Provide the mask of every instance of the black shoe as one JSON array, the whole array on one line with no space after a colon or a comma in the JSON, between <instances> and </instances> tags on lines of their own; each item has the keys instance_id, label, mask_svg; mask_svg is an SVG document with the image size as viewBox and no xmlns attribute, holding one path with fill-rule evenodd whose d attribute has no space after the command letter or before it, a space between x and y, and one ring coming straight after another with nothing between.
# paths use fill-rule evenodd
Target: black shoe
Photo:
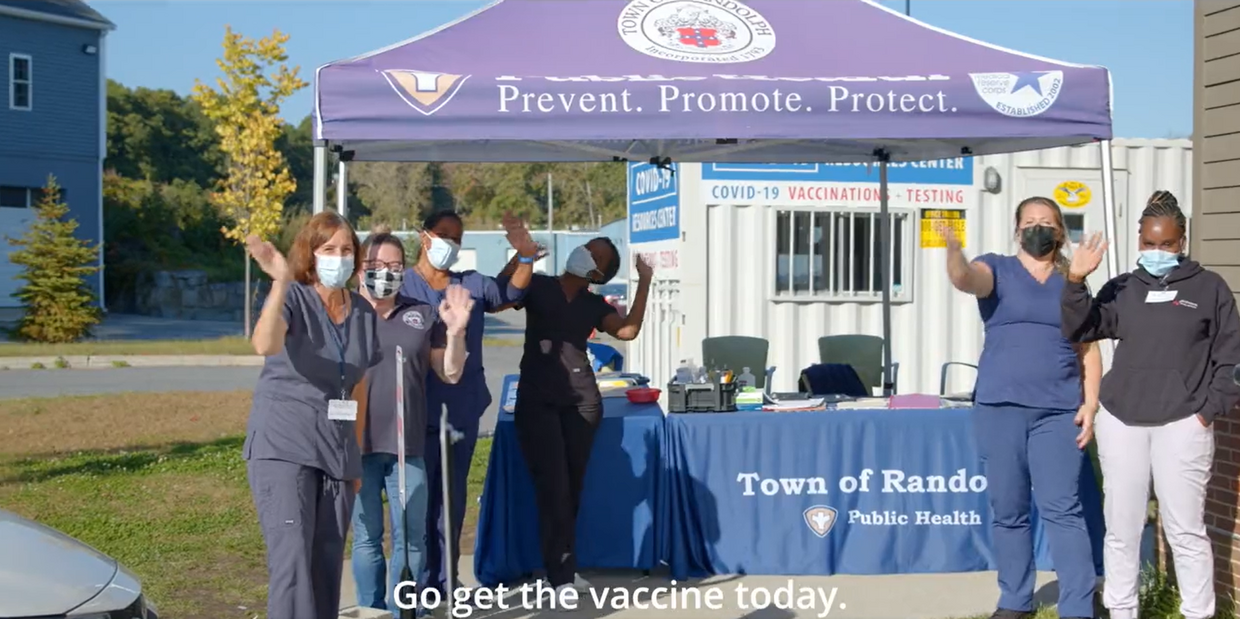
<instances>
[{"instance_id":1,"label":"black shoe","mask_svg":"<svg viewBox=\"0 0 1240 619\"><path fill-rule=\"evenodd\" d=\"M991 615L990 619L1033 619L1034 615L1034 612L1019 611L1004 609L998 609Z\"/></svg>"}]
</instances>

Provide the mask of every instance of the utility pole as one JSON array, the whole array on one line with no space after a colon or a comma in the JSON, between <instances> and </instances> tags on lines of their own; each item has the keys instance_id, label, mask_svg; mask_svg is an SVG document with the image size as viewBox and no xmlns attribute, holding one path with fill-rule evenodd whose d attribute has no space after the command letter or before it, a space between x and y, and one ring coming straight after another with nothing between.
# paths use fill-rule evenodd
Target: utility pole
<instances>
[{"instance_id":1,"label":"utility pole","mask_svg":"<svg viewBox=\"0 0 1240 619\"><path fill-rule=\"evenodd\" d=\"M906 16L911 16L911 0L905 0L905 12Z\"/></svg>"},{"instance_id":2,"label":"utility pole","mask_svg":"<svg viewBox=\"0 0 1240 619\"><path fill-rule=\"evenodd\" d=\"M554 217L553 181L551 172L547 174L547 186L548 232L552 232L554 229L553 225Z\"/></svg>"}]
</instances>

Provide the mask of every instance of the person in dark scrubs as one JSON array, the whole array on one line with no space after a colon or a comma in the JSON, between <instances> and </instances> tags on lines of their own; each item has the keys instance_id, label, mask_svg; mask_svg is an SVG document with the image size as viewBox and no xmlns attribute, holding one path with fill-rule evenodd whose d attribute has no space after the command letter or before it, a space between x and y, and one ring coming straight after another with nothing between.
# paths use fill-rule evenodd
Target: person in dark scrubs
<instances>
[{"instance_id":1,"label":"person in dark scrubs","mask_svg":"<svg viewBox=\"0 0 1240 619\"><path fill-rule=\"evenodd\" d=\"M541 548L548 584L561 594L564 587L586 591L591 585L577 574L576 525L584 479L596 429L602 417L602 399L587 351L587 341L592 331L601 330L622 341L631 341L640 334L652 273L651 267L641 258L635 258L639 281L628 315L623 317L602 297L589 290L590 284L604 285L616 275L621 258L615 246L608 238L597 238L573 250L566 262L566 272L558 277L535 275L521 304L528 316L514 416L517 436L534 485L540 523Z\"/></svg>"},{"instance_id":2,"label":"person in dark scrubs","mask_svg":"<svg viewBox=\"0 0 1240 619\"><path fill-rule=\"evenodd\" d=\"M464 517L468 475L477 439L480 419L493 399L487 386L483 363L484 315L489 312L501 311L522 298L528 285L539 250L520 220L505 214L504 224L518 264L510 277L493 278L472 270L460 272L450 270L457 260L463 235L463 221L454 211L440 211L430 215L423 223L420 257L416 264L406 270L400 294L436 307L442 302L449 285L461 286L469 292L475 303L466 334L468 356L461 380L449 385L433 374L428 377L428 417L425 458L429 480L442 480L439 432L440 415L446 405L451 425L464 437L453 445L454 477L452 481L454 500L449 511L451 518L445 519L441 483L431 483L427 506L427 551L425 567L417 579L420 587L436 588L444 593L447 563L444 556L445 520L449 520L454 542L454 565L460 560L459 540Z\"/></svg>"},{"instance_id":3,"label":"person in dark scrubs","mask_svg":"<svg viewBox=\"0 0 1240 619\"><path fill-rule=\"evenodd\" d=\"M1078 488L1084 466L1090 466L1086 449L1092 438L1093 421L1099 405L1098 395L1102 364L1097 345L1073 346L1061 332L1059 298L1065 285L1068 261L1062 252L1067 236L1059 205L1044 197L1032 197L1019 203L1014 221L1020 250L1013 256L986 254L968 262L959 241L948 228L941 229L947 241L947 271L955 288L977 297L986 335L978 369L973 424L988 483L988 493L993 513L992 534L1001 595L993 619L1021 619L1034 617L1035 562L1031 515L1031 494L1047 532L1059 585L1058 613L1063 618L1093 618L1096 569Z\"/></svg>"},{"instance_id":4,"label":"person in dark scrubs","mask_svg":"<svg viewBox=\"0 0 1240 619\"><path fill-rule=\"evenodd\" d=\"M348 223L334 212L316 214L298 233L287 261L271 244L251 236L247 241L251 255L273 283L251 337L256 352L266 357L253 397L243 452L267 553L269 580L267 619L334 619L338 616L346 536L357 481L363 472L355 427L365 410L367 370L381 362L376 313L369 303L346 286L357 273L358 238Z\"/></svg>"},{"instance_id":5,"label":"person in dark scrubs","mask_svg":"<svg viewBox=\"0 0 1240 619\"><path fill-rule=\"evenodd\" d=\"M475 302L463 287L450 286L438 308L398 294L406 267L403 243L387 229L377 229L362 243L362 295L370 302L378 316L378 331L384 363L370 369L367 375L367 412L364 423L357 425L362 455L362 484L354 507L352 564L359 606L396 611L393 596L407 562L415 576L424 566L426 506L429 487L423 455L427 437L426 378L430 371L446 384L455 384L460 378L466 359L465 331ZM405 480L407 504L403 510L400 500L397 418L397 374L403 376L405 451ZM386 493L392 527L392 553L390 564L384 564L384 494ZM405 359L398 367L396 347L401 348Z\"/></svg>"},{"instance_id":6,"label":"person in dark scrubs","mask_svg":"<svg viewBox=\"0 0 1240 619\"><path fill-rule=\"evenodd\" d=\"M1111 279L1093 298L1083 282L1098 267L1107 247L1100 235L1094 235L1075 251L1062 300L1063 335L1078 343L1117 338L1113 367L1102 382L1101 400L1105 407L1098 419L1099 454L1105 486L1104 603L1113 619L1137 619L1140 583L1142 535L1146 525L1151 476L1165 535L1171 549L1181 601L1180 614L1187 619L1205 619L1215 616L1214 557L1205 519L1205 504L1215 449L1213 422L1229 413L1240 401L1240 389L1233 380L1233 370L1240 361L1240 322L1233 293L1222 276L1185 257L1187 220L1171 192L1157 191L1150 197L1139 221L1139 268Z\"/></svg>"}]
</instances>

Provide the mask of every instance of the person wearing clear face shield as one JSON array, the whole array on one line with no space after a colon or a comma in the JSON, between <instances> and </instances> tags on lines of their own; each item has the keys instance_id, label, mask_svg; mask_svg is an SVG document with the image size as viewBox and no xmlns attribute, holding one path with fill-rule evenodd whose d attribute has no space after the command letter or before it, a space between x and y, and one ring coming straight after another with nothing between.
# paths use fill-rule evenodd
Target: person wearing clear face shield
<instances>
[{"instance_id":1,"label":"person wearing clear face shield","mask_svg":"<svg viewBox=\"0 0 1240 619\"><path fill-rule=\"evenodd\" d=\"M1096 421L1099 453L1104 482L1105 541L1103 558L1106 577L1103 599L1112 619L1137 619L1142 535L1146 522L1151 477L1181 596L1180 614L1187 619L1206 619L1215 615L1214 566L1211 541L1205 522L1205 501L1215 452L1213 422L1229 413L1240 401L1240 389L1233 380L1233 370L1240 361L1240 321L1233 292L1221 276L1184 256L1187 219L1171 193L1159 190L1150 197L1139 221L1140 253L1137 270L1114 277L1092 298L1084 282L1099 266L1107 245L1100 235L1093 235L1075 251L1062 297L1062 334L1075 342L1117 339L1113 366L1100 385L1103 410Z\"/></svg>"},{"instance_id":2,"label":"person wearing clear face shield","mask_svg":"<svg viewBox=\"0 0 1240 619\"><path fill-rule=\"evenodd\" d=\"M639 281L629 314L623 317L602 297L589 290L591 284L605 284L617 274L620 261L618 250L608 238L597 238L575 249L568 258L565 273L557 277L535 274L521 304L528 315L515 411L515 425L519 442L533 482L539 514L541 547L548 583L560 593L562 588L588 589L589 584L578 575L575 542L576 522L584 479L596 429L602 417L602 399L587 351L587 341L592 331L601 330L622 341L633 341L640 333L653 270L642 258L635 258Z\"/></svg>"},{"instance_id":3,"label":"person wearing clear face shield","mask_svg":"<svg viewBox=\"0 0 1240 619\"><path fill-rule=\"evenodd\" d=\"M442 479L439 433L440 413L446 405L451 425L464 437L453 445L453 504L445 511L441 483L431 483L427 505L427 538L425 567L416 579L420 587L444 590L448 557L444 557L445 535L449 530L455 542L459 542L464 516L468 476L477 439L480 419L493 400L486 383L483 361L484 314L504 310L523 297L533 272L533 265L539 250L521 221L506 213L504 222L517 264L511 275L492 278L473 270L454 271L463 235L463 221L454 211L440 211L430 215L423 223L420 258L412 267L406 270L401 295L436 307L443 301L449 286L459 286L468 291L474 303L466 333L468 358L457 384L448 384L432 373L428 378L427 390L428 410L425 458L429 480ZM454 542L457 556L449 558L455 564L459 559L460 545Z\"/></svg>"},{"instance_id":4,"label":"person wearing clear face shield","mask_svg":"<svg viewBox=\"0 0 1240 619\"><path fill-rule=\"evenodd\" d=\"M333 619L338 616L345 541L356 488L363 472L355 425L364 422L367 391L366 371L382 362L375 309L364 298L346 287L358 271L359 240L348 223L333 212L316 214L296 236L288 261L269 243L252 236L247 242L251 254L273 283L251 337L256 352L266 358L254 391L243 454L267 553L269 579L267 615L268 619Z\"/></svg>"}]
</instances>

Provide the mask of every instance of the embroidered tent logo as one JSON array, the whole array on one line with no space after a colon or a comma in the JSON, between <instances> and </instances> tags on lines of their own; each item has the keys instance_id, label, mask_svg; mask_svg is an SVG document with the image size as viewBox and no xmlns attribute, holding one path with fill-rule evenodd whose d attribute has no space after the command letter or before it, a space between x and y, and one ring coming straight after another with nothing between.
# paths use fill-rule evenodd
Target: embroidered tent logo
<instances>
[{"instance_id":1,"label":"embroidered tent logo","mask_svg":"<svg viewBox=\"0 0 1240 619\"><path fill-rule=\"evenodd\" d=\"M814 534L821 538L825 537L833 527L837 519L837 510L831 507L818 505L806 509L803 515L806 524Z\"/></svg>"},{"instance_id":2,"label":"embroidered tent logo","mask_svg":"<svg viewBox=\"0 0 1240 619\"><path fill-rule=\"evenodd\" d=\"M737 1L708 3L697 0L633 0L622 10L618 20L618 34L634 50L654 57L683 62L728 64L753 61L766 56L774 49L776 42L775 33L765 18L754 9Z\"/></svg>"},{"instance_id":3,"label":"embroidered tent logo","mask_svg":"<svg viewBox=\"0 0 1240 619\"><path fill-rule=\"evenodd\" d=\"M1042 114L1053 105L1062 91L1064 76L1063 71L1036 71L1013 73L987 73L969 74L975 89L985 103L1005 116L1014 117L1032 117Z\"/></svg>"},{"instance_id":4,"label":"embroidered tent logo","mask_svg":"<svg viewBox=\"0 0 1240 619\"><path fill-rule=\"evenodd\" d=\"M385 70L381 73L394 91L409 105L421 113L428 116L434 113L450 102L464 83L470 76L412 70Z\"/></svg>"}]
</instances>

